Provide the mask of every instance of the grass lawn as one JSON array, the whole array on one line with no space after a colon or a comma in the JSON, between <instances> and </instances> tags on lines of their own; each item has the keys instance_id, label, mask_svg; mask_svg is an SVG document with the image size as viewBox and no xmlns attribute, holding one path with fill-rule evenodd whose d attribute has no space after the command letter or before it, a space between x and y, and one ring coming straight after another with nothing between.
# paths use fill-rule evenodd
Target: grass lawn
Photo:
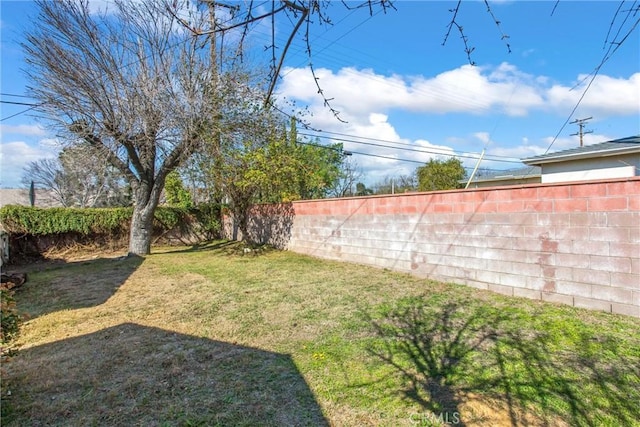
<instances>
[{"instance_id":1,"label":"grass lawn","mask_svg":"<svg viewBox=\"0 0 640 427\"><path fill-rule=\"evenodd\" d=\"M29 274L29 280L16 294L19 309L29 315L18 340L19 352L2 367L2 425L277 426L348 426L509 425L551 425L620 426L640 425L640 319L510 298L465 287L434 282L384 270L320 260L287 252L268 250L245 254L237 243L214 242L200 247L156 248L148 258L104 259L56 264Z\"/></svg>"}]
</instances>

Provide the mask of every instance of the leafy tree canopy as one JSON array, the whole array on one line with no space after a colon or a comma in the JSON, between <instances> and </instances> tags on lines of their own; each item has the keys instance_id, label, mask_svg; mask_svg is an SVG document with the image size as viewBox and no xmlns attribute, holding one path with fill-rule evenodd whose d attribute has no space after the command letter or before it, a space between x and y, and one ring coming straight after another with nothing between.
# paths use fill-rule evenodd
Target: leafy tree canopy
<instances>
[{"instance_id":1,"label":"leafy tree canopy","mask_svg":"<svg viewBox=\"0 0 640 427\"><path fill-rule=\"evenodd\" d=\"M417 169L418 187L418 191L433 191L460 188L459 181L465 178L466 173L461 161L458 158L452 157L447 160L432 159L423 166Z\"/></svg>"}]
</instances>

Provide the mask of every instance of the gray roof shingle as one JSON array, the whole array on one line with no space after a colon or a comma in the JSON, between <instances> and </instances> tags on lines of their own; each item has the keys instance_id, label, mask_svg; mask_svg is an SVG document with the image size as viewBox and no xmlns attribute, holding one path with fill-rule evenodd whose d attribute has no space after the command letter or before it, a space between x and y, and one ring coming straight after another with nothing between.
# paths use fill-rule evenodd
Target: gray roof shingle
<instances>
[{"instance_id":1,"label":"gray roof shingle","mask_svg":"<svg viewBox=\"0 0 640 427\"><path fill-rule=\"evenodd\" d=\"M583 146L551 153L522 159L523 163L530 165L537 165L546 163L577 159L609 156L611 155L633 153L640 152L640 135L639 135Z\"/></svg>"}]
</instances>

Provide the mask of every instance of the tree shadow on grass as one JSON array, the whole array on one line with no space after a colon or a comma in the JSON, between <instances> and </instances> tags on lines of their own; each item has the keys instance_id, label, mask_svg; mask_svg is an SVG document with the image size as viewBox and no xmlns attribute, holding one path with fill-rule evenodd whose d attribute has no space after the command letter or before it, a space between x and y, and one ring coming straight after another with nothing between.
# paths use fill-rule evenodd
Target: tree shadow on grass
<instances>
[{"instance_id":1,"label":"tree shadow on grass","mask_svg":"<svg viewBox=\"0 0 640 427\"><path fill-rule=\"evenodd\" d=\"M239 245L239 243L234 241L220 240L215 240L209 241L186 246L163 247L159 250L156 248L152 248L152 253L155 255L165 255L185 253L193 253L209 251L215 252L220 251L222 252Z\"/></svg>"},{"instance_id":2,"label":"tree shadow on grass","mask_svg":"<svg viewBox=\"0 0 640 427\"><path fill-rule=\"evenodd\" d=\"M379 318L369 320L379 340L369 348L370 353L392 367L403 378L403 386L399 393L406 399L419 404L428 414L436 416L456 414L457 425L462 425L472 417L462 411L466 396L485 396L507 412L503 422L512 425L551 425L562 424L591 426L608 425L634 425L640 416L640 352L629 351L628 344L602 334L597 336L582 329L569 338L551 327L537 328L528 322L523 312L468 303L447 303L437 308L421 298L410 298L389 309ZM525 416L536 407L534 420ZM629 344L640 350L640 343Z\"/></svg>"},{"instance_id":3,"label":"tree shadow on grass","mask_svg":"<svg viewBox=\"0 0 640 427\"><path fill-rule=\"evenodd\" d=\"M26 313L31 318L62 310L70 310L97 306L106 302L138 268L145 259L136 255L127 257L109 258L52 264L53 268L43 270L29 274L27 282L17 290L16 297L20 313Z\"/></svg>"},{"instance_id":4,"label":"tree shadow on grass","mask_svg":"<svg viewBox=\"0 0 640 427\"><path fill-rule=\"evenodd\" d=\"M254 257L266 254L279 249L269 244L250 243L243 241L232 241L213 241L190 246L186 248L182 247L178 248L162 248L162 250L154 252L154 255L161 256L185 253L210 252L217 255L232 256L250 256Z\"/></svg>"},{"instance_id":5,"label":"tree shadow on grass","mask_svg":"<svg viewBox=\"0 0 640 427\"><path fill-rule=\"evenodd\" d=\"M130 323L126 323L90 334L22 350L7 368L7 379L3 385L3 398L8 390L12 390L11 398L3 402L3 420L9 425L168 425L209 426L222 425L245 426L324 426L328 425L311 391L289 356L225 342L221 342Z\"/></svg>"}]
</instances>

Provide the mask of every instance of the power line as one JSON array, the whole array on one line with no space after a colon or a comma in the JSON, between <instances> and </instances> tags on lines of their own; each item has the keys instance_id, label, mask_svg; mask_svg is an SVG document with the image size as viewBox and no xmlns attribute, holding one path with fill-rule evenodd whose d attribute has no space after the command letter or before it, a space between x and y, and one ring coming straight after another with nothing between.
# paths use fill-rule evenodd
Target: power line
<instances>
[{"instance_id":1,"label":"power line","mask_svg":"<svg viewBox=\"0 0 640 427\"><path fill-rule=\"evenodd\" d=\"M614 38L610 43L609 49L605 53L599 63L591 74L584 77L576 86L580 85L588 79L589 80L585 88L577 102L555 136L554 137L545 151L544 154L548 153L561 133L574 115L602 68L624 43L635 30L640 23L640 17L635 21L625 35L619 40L615 39L620 33L629 16L634 16L640 10L640 6L636 5L637 1L634 1L632 7L627 11L627 15L618 29ZM617 10L610 25L609 31L605 40L605 44L609 37L611 30L625 0L621 0Z\"/></svg>"},{"instance_id":2,"label":"power line","mask_svg":"<svg viewBox=\"0 0 640 427\"><path fill-rule=\"evenodd\" d=\"M360 77L402 89L406 89L413 96L418 95L431 96L439 96L450 101L462 106L468 106L474 109L485 109L489 107L486 103L479 101L474 101L474 97L468 97L469 88L465 88L466 94L459 94L451 90L438 87L407 87L404 83L400 83L395 80L390 80L384 76L359 74ZM354 27L349 29L346 33L340 35L332 41L318 50L313 52L313 57L316 58L323 56L330 59L330 62L337 63L343 63L343 57L325 53L325 51L357 28L364 24L375 16L382 12L381 9L372 16L368 17ZM297 51L292 51L291 55L302 54L306 49L305 43L294 43L291 44L296 47ZM308 57L306 60L299 62L297 67L293 67L289 72L281 75L280 78L286 77L290 73L302 65L310 63ZM256 39L271 37L267 33L254 30L252 34L257 35ZM320 39L332 29L345 20L347 16L319 36L315 37L314 41ZM358 73L343 66L342 73L354 75ZM360 50L345 46L348 51L362 53ZM481 95L478 91L474 93ZM477 99L481 99L480 95Z\"/></svg>"},{"instance_id":3,"label":"power line","mask_svg":"<svg viewBox=\"0 0 640 427\"><path fill-rule=\"evenodd\" d=\"M316 130L316 132L329 134L343 136L351 138L356 138L363 139L369 141L375 141L389 143L403 146L412 147L415 145L411 144L405 143L387 140L367 137L364 137L336 132ZM497 155L490 155L491 157L496 158L502 158L507 159L518 160L516 158L507 156ZM471 154L477 154L476 152ZM445 154L450 154L446 152Z\"/></svg>"},{"instance_id":4,"label":"power line","mask_svg":"<svg viewBox=\"0 0 640 427\"><path fill-rule=\"evenodd\" d=\"M312 137L321 137L336 141L347 142L390 149L394 149L429 154L433 154L454 157L467 158L477 160L481 154L475 153L471 153L467 154L454 152L452 153L444 149L440 149L440 151L424 149L419 149L414 146L406 147L396 147L377 143L360 141L347 138L339 138L337 137L316 135L303 132L299 132L300 135ZM498 162L522 164L521 160L505 160L508 158L493 158L496 157L504 157L502 156L491 156L491 159L486 156L487 160ZM351 135L345 135L351 138L358 138L395 144L406 146L410 145L391 141L382 140L371 138L367 138ZM344 135L346 134L333 133L333 134ZM330 134L333 132L324 132Z\"/></svg>"},{"instance_id":5,"label":"power line","mask_svg":"<svg viewBox=\"0 0 640 427\"><path fill-rule=\"evenodd\" d=\"M298 141L297 143L303 145L313 146L330 150L339 151L348 155L355 154L371 157L404 162L419 164L423 166L425 165L425 162L411 159L407 159L396 157L382 155L362 152L350 150L343 150L339 148L318 144L307 142ZM483 168L483 170L494 171L500 171L502 170L487 168ZM474 169L471 167L462 167L465 169Z\"/></svg>"},{"instance_id":6,"label":"power line","mask_svg":"<svg viewBox=\"0 0 640 427\"><path fill-rule=\"evenodd\" d=\"M25 95L16 94L4 93L0 93L0 96L14 97L23 98L28 98L33 99L33 97Z\"/></svg>"},{"instance_id":7,"label":"power line","mask_svg":"<svg viewBox=\"0 0 640 427\"><path fill-rule=\"evenodd\" d=\"M460 155L447 152L431 152L427 150L418 150L414 148L408 148L395 147L381 144L369 143L341 138L327 137L322 135L310 134L298 130L298 134L310 137L324 138L337 141L357 143L365 145L371 145L391 149L397 149L409 151L417 151L425 153L443 155L453 157L460 157L471 158L477 160L481 154L475 153L477 156ZM323 131L312 127L295 116L284 111L275 105L271 104L272 108L289 118L294 120L306 130L310 130L317 133L344 136L351 138L357 138L372 141L384 142L394 144L410 147L414 147L412 145L398 142L372 138L367 138L359 136L345 134L337 132ZM519 160L503 160L498 158L509 159L516 159L512 157L496 155L488 155L491 156L487 160L491 161L520 164L523 163ZM385 156L380 156L368 153L357 152L349 150L351 153L396 160L401 161L407 161L415 163L424 164L423 162L412 160L406 160ZM330 148L322 145L300 142L301 144L312 145L321 147ZM495 170L497 169L482 168L488 170Z\"/></svg>"},{"instance_id":8,"label":"power line","mask_svg":"<svg viewBox=\"0 0 640 427\"><path fill-rule=\"evenodd\" d=\"M0 103L5 104L18 105L34 107L41 105L41 104L28 103L20 102L8 101L0 100Z\"/></svg>"},{"instance_id":9,"label":"power line","mask_svg":"<svg viewBox=\"0 0 640 427\"><path fill-rule=\"evenodd\" d=\"M3 121L10 119L25 113L34 109L39 105L34 105L36 106L33 106L24 110L18 112L9 116L1 118L0 121L0 122Z\"/></svg>"},{"instance_id":10,"label":"power line","mask_svg":"<svg viewBox=\"0 0 640 427\"><path fill-rule=\"evenodd\" d=\"M431 97L438 96L450 101L458 105L483 110L491 106L485 102L477 101L473 98L482 99L482 96L474 97L469 96L469 88L465 88L465 94L458 93L449 89L451 85L446 88L434 86L425 87L421 86L417 87L407 87L403 82L401 83L396 80L391 80L383 76L377 75L357 74L362 78L386 84L386 85L405 90L413 96L422 95ZM317 58L322 54L325 58L329 58L330 62L338 64L344 62L342 56L326 55L325 51L356 28L364 24L382 11L380 9L377 13L369 17L345 33L339 36L317 51L314 51L314 57ZM358 73L344 66L340 73L350 74L354 75ZM292 54L302 53L305 49L304 45L300 45ZM266 33L258 31L253 32L259 37L267 37ZM361 51L345 46L348 51L361 53ZM300 62L297 67L298 68L302 65L310 63L306 60ZM281 77L285 77L297 68L293 68L288 73L284 73ZM316 37L316 40L329 31L328 30L320 36ZM481 92L471 91L481 96Z\"/></svg>"}]
</instances>

